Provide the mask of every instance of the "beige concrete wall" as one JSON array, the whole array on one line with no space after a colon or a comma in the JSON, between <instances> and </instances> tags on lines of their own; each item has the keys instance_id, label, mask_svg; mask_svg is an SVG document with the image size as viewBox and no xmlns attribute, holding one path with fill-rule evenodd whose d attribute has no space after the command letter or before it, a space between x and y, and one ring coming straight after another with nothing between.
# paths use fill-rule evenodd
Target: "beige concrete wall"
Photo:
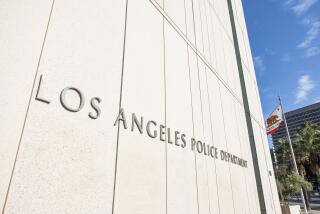
<instances>
[{"instance_id":1,"label":"beige concrete wall","mask_svg":"<svg viewBox=\"0 0 320 214\"><path fill-rule=\"evenodd\" d=\"M64 0L44 1L32 0L23 4L14 0L4 2L0 7L1 28L0 43L3 47L0 51L1 136L0 147L0 208L3 213L105 213L123 214L130 213L211 214L215 213L228 214L255 214L260 212L258 197L238 71L228 10L227 1L197 0L122 0L114 1ZM233 0L237 31L250 107L266 205L268 213L280 213L279 202L266 138L260 101L241 1ZM217 159L198 151L196 147L192 147L192 138L218 150ZM220 159L220 150L230 153L247 161L247 168ZM65 91L65 98L60 97Z\"/></svg>"},{"instance_id":2,"label":"beige concrete wall","mask_svg":"<svg viewBox=\"0 0 320 214\"><path fill-rule=\"evenodd\" d=\"M23 128L29 101L36 72L42 45L44 38L51 6L51 1L31 1L27 3L27 1L5 1L1 3L0 12L0 26L1 30L0 37L0 44L1 48L0 55L0 104L1 108L0 119L1 121L0 130L1 137L0 144L0 209L2 209L10 180L12 170L21 135Z\"/></svg>"}]
</instances>

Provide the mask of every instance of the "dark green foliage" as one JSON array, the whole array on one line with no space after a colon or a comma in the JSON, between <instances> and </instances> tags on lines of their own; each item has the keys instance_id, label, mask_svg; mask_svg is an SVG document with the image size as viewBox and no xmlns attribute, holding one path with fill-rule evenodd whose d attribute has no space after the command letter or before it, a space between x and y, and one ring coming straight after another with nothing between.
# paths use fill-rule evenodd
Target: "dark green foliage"
<instances>
[{"instance_id":1,"label":"dark green foliage","mask_svg":"<svg viewBox=\"0 0 320 214\"><path fill-rule=\"evenodd\" d=\"M299 128L297 135L292 136L292 144L294 151L296 159L299 175L297 175L294 169L289 144L287 139L283 139L279 140L275 148L276 155L278 163L276 168L277 178L277 183L281 200L283 201L299 193L301 188L308 191L311 191L312 187L311 183L308 182L304 179L311 176L317 176L318 182L320 182L320 127L312 123L308 122Z\"/></svg>"},{"instance_id":2,"label":"dark green foliage","mask_svg":"<svg viewBox=\"0 0 320 214\"><path fill-rule=\"evenodd\" d=\"M294 172L287 169L287 168L283 166L276 169L277 177L277 184L281 201L282 201L286 200L299 193L301 189L301 188L305 188L308 191L312 190L312 185L301 176Z\"/></svg>"}]
</instances>

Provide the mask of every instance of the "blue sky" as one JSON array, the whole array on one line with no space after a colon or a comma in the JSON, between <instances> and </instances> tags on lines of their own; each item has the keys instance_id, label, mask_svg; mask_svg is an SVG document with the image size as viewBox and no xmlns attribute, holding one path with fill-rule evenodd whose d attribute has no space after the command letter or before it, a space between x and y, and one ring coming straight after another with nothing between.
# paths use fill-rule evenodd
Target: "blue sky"
<instances>
[{"instance_id":1,"label":"blue sky","mask_svg":"<svg viewBox=\"0 0 320 214\"><path fill-rule=\"evenodd\" d=\"M284 105L286 111L292 110L301 107L320 101L320 0L243 0L243 4L252 51L264 114L266 117L274 109L277 104L277 94L281 95Z\"/></svg>"}]
</instances>

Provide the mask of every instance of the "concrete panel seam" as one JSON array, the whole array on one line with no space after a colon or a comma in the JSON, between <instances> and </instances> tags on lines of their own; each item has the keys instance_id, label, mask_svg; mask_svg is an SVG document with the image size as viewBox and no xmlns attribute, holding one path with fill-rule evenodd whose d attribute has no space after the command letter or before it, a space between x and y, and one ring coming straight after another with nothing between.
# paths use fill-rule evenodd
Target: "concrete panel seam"
<instances>
[{"instance_id":1,"label":"concrete panel seam","mask_svg":"<svg viewBox=\"0 0 320 214\"><path fill-rule=\"evenodd\" d=\"M49 15L46 28L44 37L40 53L34 78L30 95L26 112L24 122L23 120L23 124L21 134L19 140L18 147L15 156L12 172L11 173L9 182L5 198L4 204L2 210L2 214L4 214L9 194L16 165L18 157L22 142L24 131L26 124L29 111L34 90L36 81L38 74L40 63L42 58L42 54L43 52L46 39L53 11L55 0L53 0L51 6Z\"/></svg>"},{"instance_id":2,"label":"concrete panel seam","mask_svg":"<svg viewBox=\"0 0 320 214\"><path fill-rule=\"evenodd\" d=\"M190 58L189 47L187 43L186 45L187 49L188 63L188 72L189 82L190 98L191 103L190 103L192 111L191 110L192 122L192 130L193 136L195 132L194 121L194 110L193 101L192 90L191 75L190 62ZM194 152L194 163L196 175L196 184L197 202L197 210L198 214L199 214L199 196L198 183L198 179L197 160L197 156L195 150ZM188 35L187 15L186 6L186 0L184 0L185 19L185 23L186 33Z\"/></svg>"},{"instance_id":3,"label":"concrete panel seam","mask_svg":"<svg viewBox=\"0 0 320 214\"><path fill-rule=\"evenodd\" d=\"M212 145L214 145L213 129L212 120L211 106L211 102L209 94L208 83L207 72L205 71L206 84L207 92L207 96L209 108L210 124L210 129ZM216 191L218 202L218 209L219 213L221 212L220 207L219 187L218 183L217 174L217 172L216 161L214 158L214 165L215 169L214 170L216 181L216 185L217 189ZM208 27L208 23L207 10L205 10L206 23L207 27L207 34L209 45L209 55L212 61L212 56L210 40L209 36ZM204 8L206 9L206 5Z\"/></svg>"},{"instance_id":4,"label":"concrete panel seam","mask_svg":"<svg viewBox=\"0 0 320 214\"><path fill-rule=\"evenodd\" d=\"M241 105L243 105L243 103L241 100L223 79L208 62L205 58L193 44L180 29L169 16L158 3L154 0L149 0L153 5L160 13L173 28L182 38L187 44L202 61L208 67L212 74L214 74L218 79L224 86ZM262 129L264 126L264 125L260 123L258 119L256 119L255 115L250 114L252 115L251 116L260 126Z\"/></svg>"},{"instance_id":5,"label":"concrete panel seam","mask_svg":"<svg viewBox=\"0 0 320 214\"><path fill-rule=\"evenodd\" d=\"M238 40L235 23L233 12L232 4L231 0L227 0L228 5L230 22L232 30L233 36L234 46L234 50L236 54L237 63L238 67L239 75L240 79L243 102L245 110L245 114L249 139L250 143L255 175L256 180L260 206L260 210L262 214L266 214L266 208L262 183L259 164L258 161L257 153L257 149L255 144L255 140L253 136L253 127L250 115L250 109L248 101L247 93L243 70L241 60L241 56L239 48Z\"/></svg>"},{"instance_id":6,"label":"concrete panel seam","mask_svg":"<svg viewBox=\"0 0 320 214\"><path fill-rule=\"evenodd\" d=\"M130 0L126 0L125 18L124 29L123 46L122 61L121 80L120 86L119 105L119 112L120 112L122 105L122 97L123 85L124 67L125 58L126 42L127 24L128 5L128 1ZM114 214L114 209L116 192L116 188L117 170L118 157L119 145L120 129L120 125L118 122L117 132L116 151L115 163L114 172L114 183L113 190L112 209L112 214Z\"/></svg>"},{"instance_id":7,"label":"concrete panel seam","mask_svg":"<svg viewBox=\"0 0 320 214\"><path fill-rule=\"evenodd\" d=\"M215 12L214 13L222 27L224 31L224 32L232 45L233 41L229 34L228 34L226 29L225 28L223 23L218 15L216 11L212 5L210 1L211 0L207 0L211 9ZM247 69L250 70L248 65L246 64L244 64Z\"/></svg>"}]
</instances>

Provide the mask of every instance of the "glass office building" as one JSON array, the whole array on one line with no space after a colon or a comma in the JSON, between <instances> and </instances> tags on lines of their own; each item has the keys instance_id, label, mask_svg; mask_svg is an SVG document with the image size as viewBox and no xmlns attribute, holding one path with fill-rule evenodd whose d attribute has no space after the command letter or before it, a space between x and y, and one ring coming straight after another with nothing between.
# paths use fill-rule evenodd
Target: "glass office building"
<instances>
[{"instance_id":1,"label":"glass office building","mask_svg":"<svg viewBox=\"0 0 320 214\"><path fill-rule=\"evenodd\" d=\"M311 122L316 124L320 127L320 102L314 104L285 113L285 114L287 121L288 127L291 137L294 137L297 133L298 129L304 124L307 122ZM279 139L286 138L287 138L286 129L285 131L285 126L281 126L279 130L274 134L272 136L273 142L276 143Z\"/></svg>"}]
</instances>

